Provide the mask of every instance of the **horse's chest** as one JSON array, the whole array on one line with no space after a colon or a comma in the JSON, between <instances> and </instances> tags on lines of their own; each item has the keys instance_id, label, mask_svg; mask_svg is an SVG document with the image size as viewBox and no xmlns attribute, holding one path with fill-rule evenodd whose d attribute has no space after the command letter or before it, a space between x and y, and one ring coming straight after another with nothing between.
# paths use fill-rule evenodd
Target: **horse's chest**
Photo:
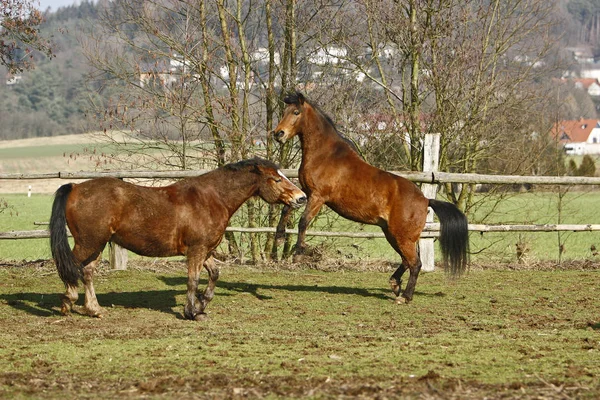
<instances>
[{"instance_id":1,"label":"horse's chest","mask_svg":"<svg viewBox=\"0 0 600 400\"><path fill-rule=\"evenodd\" d=\"M299 170L299 181L303 188L312 191L323 189L325 187L330 185L330 180L327 179L327 172L323 170L316 165L312 166L302 166Z\"/></svg>"}]
</instances>

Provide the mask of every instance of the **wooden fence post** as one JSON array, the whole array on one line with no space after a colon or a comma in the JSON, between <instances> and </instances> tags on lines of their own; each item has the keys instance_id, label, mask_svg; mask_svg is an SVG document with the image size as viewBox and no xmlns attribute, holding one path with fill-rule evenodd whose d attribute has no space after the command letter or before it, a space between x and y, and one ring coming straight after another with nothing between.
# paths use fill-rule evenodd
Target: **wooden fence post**
<instances>
[{"instance_id":1,"label":"wooden fence post","mask_svg":"<svg viewBox=\"0 0 600 400\"><path fill-rule=\"evenodd\" d=\"M112 242L109 242L109 262L112 270L126 270L127 268L128 254L128 250Z\"/></svg>"},{"instance_id":2,"label":"wooden fence post","mask_svg":"<svg viewBox=\"0 0 600 400\"><path fill-rule=\"evenodd\" d=\"M440 133L426 134L425 137L423 151L423 171L426 172L438 171L440 146ZM422 263L422 271L429 272L434 271L434 238L419 239L419 246L420 256ZM421 189L426 198L435 199L437 194L438 186L437 184L422 183ZM433 218L434 214L432 209L428 207L427 222L433 222Z\"/></svg>"},{"instance_id":3,"label":"wooden fence post","mask_svg":"<svg viewBox=\"0 0 600 400\"><path fill-rule=\"evenodd\" d=\"M127 268L128 254L128 250L112 242L109 242L109 262L112 270L126 270ZM123 181L125 178L118 178Z\"/></svg>"}]
</instances>

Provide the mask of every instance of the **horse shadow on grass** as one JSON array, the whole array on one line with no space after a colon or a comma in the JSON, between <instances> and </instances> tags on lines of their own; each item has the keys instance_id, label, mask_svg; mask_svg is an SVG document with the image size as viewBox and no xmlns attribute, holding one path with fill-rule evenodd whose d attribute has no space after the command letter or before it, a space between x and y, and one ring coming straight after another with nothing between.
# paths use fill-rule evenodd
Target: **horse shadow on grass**
<instances>
[{"instance_id":1,"label":"horse shadow on grass","mask_svg":"<svg viewBox=\"0 0 600 400\"><path fill-rule=\"evenodd\" d=\"M182 286L182 289L152 290L146 290L131 292L119 292L97 293L97 297L101 306L107 309L110 314L111 307L121 307L128 309L145 308L174 315L178 318L183 319L183 313L178 309L183 307L177 300L177 296L185 296L187 277L157 276L159 280L171 287ZM354 295L358 296L388 300L392 299L391 290L386 288L361 288L340 286L289 284L278 285L274 284L261 284L233 282L223 280L219 280L215 290L216 302L219 297L234 296L238 293L246 293L250 294L259 300L276 300L276 297L260 293L264 291L312 292L318 293ZM22 292L10 294L0 294L0 301L17 310L40 317L47 317L60 315L61 293ZM418 292L414 295L421 296L439 296L439 294ZM200 291L207 283L207 279L200 279L199 284ZM83 304L83 289L80 287L80 295L77 304Z\"/></svg>"},{"instance_id":2,"label":"horse shadow on grass","mask_svg":"<svg viewBox=\"0 0 600 400\"><path fill-rule=\"evenodd\" d=\"M341 286L318 285L314 284L309 285L295 284L259 284L243 282L231 282L223 280L218 280L215 292L215 296L230 296L234 294L221 291L224 289L230 292L243 293L251 294L259 300L272 300L274 297L259 293L261 291L271 291L304 292L325 293L334 295L339 294L354 295L369 298L378 298L384 300L391 300L393 295L390 288L386 287L370 288L364 288ZM188 282L186 277L161 276L157 278L169 286L175 286L184 285ZM415 296L426 296L437 297L440 293L428 293L415 291ZM203 287L201 281L199 288Z\"/></svg>"},{"instance_id":3,"label":"horse shadow on grass","mask_svg":"<svg viewBox=\"0 0 600 400\"><path fill-rule=\"evenodd\" d=\"M174 310L180 305L176 300L176 296L185 294L185 290L158 290L154 291L150 290L131 292L119 292L97 293L97 297L98 301L103 308L107 309L110 314L111 307L121 307L128 309L144 308L158 311L183 317L181 313ZM0 303L5 302L8 306L34 316L45 317L62 315L60 312L62 293L58 293L20 292L22 293L4 294L0 294ZM81 289L77 305L83 305L84 294ZM74 309L75 314L79 313Z\"/></svg>"}]
</instances>

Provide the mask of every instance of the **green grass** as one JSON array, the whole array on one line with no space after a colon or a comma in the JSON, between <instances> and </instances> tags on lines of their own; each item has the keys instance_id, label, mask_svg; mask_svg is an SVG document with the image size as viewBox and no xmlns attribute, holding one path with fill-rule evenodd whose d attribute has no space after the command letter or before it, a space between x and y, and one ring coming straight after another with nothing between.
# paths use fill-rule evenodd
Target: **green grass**
<instances>
[{"instance_id":1,"label":"green grass","mask_svg":"<svg viewBox=\"0 0 600 400\"><path fill-rule=\"evenodd\" d=\"M597 206L600 202L600 192L588 191L570 191L559 201L558 193L548 192L511 194L502 200L496 208L491 212L494 202L489 200L470 217L471 222L475 223L504 224L600 224L600 214L597 210ZM559 238L564 250L561 258L569 260L598 260L591 250L592 246L600 249L600 232L522 232L520 233L496 233L470 234L471 248L474 252L482 252L483 256L489 259L506 262L515 260L517 242L523 244L528 250L525 258L530 261L543 260L559 260ZM559 202L561 209L559 213Z\"/></svg>"},{"instance_id":2,"label":"green grass","mask_svg":"<svg viewBox=\"0 0 600 400\"><path fill-rule=\"evenodd\" d=\"M34 222L48 222L50 217L52 196L35 194L30 198L25 195L0 195L10 206L0 213L0 231L4 232L15 230L30 230L47 229L47 227L34 225ZM27 239L25 240L0 240L0 259L19 260L49 259L51 256L48 239Z\"/></svg>"},{"instance_id":3,"label":"green grass","mask_svg":"<svg viewBox=\"0 0 600 400\"><path fill-rule=\"evenodd\" d=\"M523 243L528 249L525 258L525 263L533 263L539 261L554 261L558 259L558 233L524 232L526 233L471 233L470 238L473 262L478 263L505 262L514 263L516 259L516 243ZM548 192L518 194L504 200L487 219L486 223L542 224L558 223L557 194ZM34 194L30 199L25 195L1 195L12 206L0 214L0 231L44 229L33 222L45 222L49 220L52 199L52 195ZM372 258L397 261L398 257L384 239L326 239L308 237L309 245L322 246L331 257L355 260ZM562 223L579 224L600 224L600 215L597 211L597 206L600 202L600 192L570 192L563 201ZM591 246L600 249L600 232L564 232L560 234L564 250L563 260L588 260L597 261L600 257L592 253ZM0 240L0 259L26 260L45 259L51 258L47 239L16 240ZM380 228L354 223L337 217L332 212L329 217L324 217L317 221L310 229L317 230L321 229L343 231L369 231L378 232ZM487 215L492 206L482 206L472 218L470 222L479 223L482 215ZM246 234L237 236L242 244L247 244L248 238ZM234 219L231 224L239 226L240 222ZM301 213L296 212L296 217Z\"/></svg>"},{"instance_id":4,"label":"green grass","mask_svg":"<svg viewBox=\"0 0 600 400\"><path fill-rule=\"evenodd\" d=\"M103 319L95 319L75 314L67 319L59 314L58 294L64 290L52 266L0 268L0 362L0 397L58 398L62 396L108 398L136 396L222 398L244 393L250 397L286 398L303 396L319 398L429 397L482 398L556 398L558 387L566 398L597 398L600 394L600 341L600 304L595 300L600 282L599 271L473 271L458 281L448 281L440 271L421 275L414 300L409 306L393 304L387 284L389 273L345 271L329 272L310 270L260 270L237 266L224 266L206 322L181 320L186 288L185 267L175 263L166 268L137 268L126 271L102 271L95 281L99 301L108 311Z\"/></svg>"}]
</instances>

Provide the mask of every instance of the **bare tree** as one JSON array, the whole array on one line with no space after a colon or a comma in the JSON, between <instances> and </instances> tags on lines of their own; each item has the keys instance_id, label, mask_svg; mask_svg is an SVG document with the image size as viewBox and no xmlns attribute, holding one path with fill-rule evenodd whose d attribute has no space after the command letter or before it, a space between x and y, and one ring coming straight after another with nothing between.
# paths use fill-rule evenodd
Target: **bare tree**
<instances>
[{"instance_id":1,"label":"bare tree","mask_svg":"<svg viewBox=\"0 0 600 400\"><path fill-rule=\"evenodd\" d=\"M3 0L0 4L0 55L0 65L5 66L10 73L20 72L34 67L34 51L37 51L48 57L53 57L52 44L49 39L40 34L39 26L43 21L42 14L33 1L21 0ZM0 197L0 214L12 207Z\"/></svg>"},{"instance_id":2,"label":"bare tree","mask_svg":"<svg viewBox=\"0 0 600 400\"><path fill-rule=\"evenodd\" d=\"M97 104L95 114L107 140L123 144L114 156L128 164L183 169L214 166L256 154L277 160L284 167L296 167L299 162L299 147L291 143L279 148L268 134L282 109L281 97L289 90L300 89L332 115L341 132L362 145L366 159L384 169L421 169L422 136L429 131L442 134L441 170L457 172L488 172L541 173L539 158L550 144L542 139L547 122L538 117L550 108L545 83L553 76L548 58L552 50L553 3L542 0L316 0L288 0L130 1L105 2L104 18L85 44L99 90L112 93L110 104ZM241 211L248 225L275 224L278 208L265 212L252 202ZM445 186L447 196L465 210L472 206L474 186ZM270 235L264 243L252 236L250 247L253 261L277 253ZM499 162L497 155L508 154L511 162Z\"/></svg>"},{"instance_id":3,"label":"bare tree","mask_svg":"<svg viewBox=\"0 0 600 400\"><path fill-rule=\"evenodd\" d=\"M190 2L156 0L152 1L119 1L106 3L99 27L89 33L84 41L87 57L95 69L94 82L100 89L114 93L109 104L95 104L95 115L104 138L120 148L112 155L120 162L135 166L182 169L211 167L256 155L283 160L268 134L277 115L276 88L284 80L288 80L296 67L293 44L283 44L280 31L293 32L293 25L282 29L280 24L296 2L291 0L285 4L262 1L257 4L242 0L228 2L221 0ZM259 225L262 213L258 204L250 202L239 212L249 226ZM261 244L256 235L250 235L251 258L256 261L269 252L272 244ZM287 64L282 67L279 61L283 52ZM235 247L235 236L228 234L229 242ZM267 35L262 34L266 25Z\"/></svg>"},{"instance_id":4,"label":"bare tree","mask_svg":"<svg viewBox=\"0 0 600 400\"><path fill-rule=\"evenodd\" d=\"M34 1L22 0L3 0L0 4L0 15L2 15L0 22L0 65L6 66L11 73L18 72L32 68L34 64L33 60L35 51L39 52L48 57L52 57L52 44L49 39L41 35L39 27L43 21L43 15L36 6Z\"/></svg>"},{"instance_id":5,"label":"bare tree","mask_svg":"<svg viewBox=\"0 0 600 400\"><path fill-rule=\"evenodd\" d=\"M351 108L363 114L347 117L344 121L349 132L366 136L366 143L378 140L378 135L394 145L392 154L399 160L383 159L378 161L390 165L399 165L399 161L408 169L417 170L421 168L421 149L423 135L429 131L442 134L441 170L460 172L500 172L489 169L499 154L507 154L519 167L503 173L530 173L539 151L532 155L531 149L548 143L544 140L550 121L537 118L551 103L545 82L559 75L557 66L549 63L556 41L552 35L555 22L555 4L541 0L524 0L492 1L424 0L380 1L362 0L348 3L344 9L346 18L339 18L336 26L322 31L319 37L320 43L333 43L349 50L339 57L344 61L337 66L338 73L352 71L359 74L386 101ZM458 186L447 185L445 189L449 197L464 210L471 204L474 186ZM349 29L347 22L352 16L356 31ZM515 143L528 145L515 154ZM366 92L364 82L358 90Z\"/></svg>"}]
</instances>

